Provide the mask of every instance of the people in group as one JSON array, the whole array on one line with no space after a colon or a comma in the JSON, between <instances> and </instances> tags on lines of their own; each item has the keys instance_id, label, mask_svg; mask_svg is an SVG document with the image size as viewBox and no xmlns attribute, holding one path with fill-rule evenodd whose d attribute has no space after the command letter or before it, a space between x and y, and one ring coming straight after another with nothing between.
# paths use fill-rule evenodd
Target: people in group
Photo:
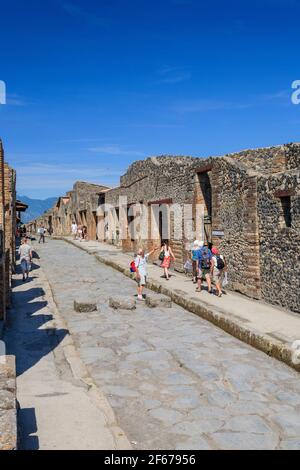
<instances>
[{"instance_id":1,"label":"people in group","mask_svg":"<svg viewBox=\"0 0 300 470\"><path fill-rule=\"evenodd\" d=\"M211 251L212 251L211 267L211 275L212 281L217 289L217 293L218 297L222 297L222 284L224 280L226 268L226 262L224 256L220 254L220 253L218 249L219 248L213 247Z\"/></svg>"},{"instance_id":2,"label":"people in group","mask_svg":"<svg viewBox=\"0 0 300 470\"><path fill-rule=\"evenodd\" d=\"M39 238L39 242L37 243L41 243L41 240L44 244L45 242L45 236L46 230L43 224L38 230Z\"/></svg>"},{"instance_id":3,"label":"people in group","mask_svg":"<svg viewBox=\"0 0 300 470\"><path fill-rule=\"evenodd\" d=\"M144 300L142 293L147 281L147 264L149 256L153 254L158 248L156 247L146 254L143 248L140 248L134 261L134 263L136 271L136 280L138 284L138 286L137 290L138 294L137 299L140 301Z\"/></svg>"},{"instance_id":4,"label":"people in group","mask_svg":"<svg viewBox=\"0 0 300 470\"><path fill-rule=\"evenodd\" d=\"M75 219L72 223L71 227L71 231L74 241L77 237L77 233L78 227L76 222Z\"/></svg>"},{"instance_id":5,"label":"people in group","mask_svg":"<svg viewBox=\"0 0 300 470\"><path fill-rule=\"evenodd\" d=\"M211 279L211 265L212 253L208 246L203 246L202 242L202 247L197 253L198 258L197 261L197 268L198 274L196 291L201 293L202 287L202 280L205 280L207 284L208 292L212 294Z\"/></svg>"},{"instance_id":6,"label":"people in group","mask_svg":"<svg viewBox=\"0 0 300 470\"><path fill-rule=\"evenodd\" d=\"M160 265L164 270L164 276L168 281L169 279L169 270L171 262L171 260L175 261L175 257L169 244L168 241L164 241L161 246L161 249L160 253L159 258L161 261L161 265Z\"/></svg>"},{"instance_id":7,"label":"people in group","mask_svg":"<svg viewBox=\"0 0 300 470\"><path fill-rule=\"evenodd\" d=\"M22 239L21 244L19 248L20 261L21 265L23 279L23 283L29 276L29 272L31 268L32 254L32 248L29 244L27 238L26 237Z\"/></svg>"}]
</instances>

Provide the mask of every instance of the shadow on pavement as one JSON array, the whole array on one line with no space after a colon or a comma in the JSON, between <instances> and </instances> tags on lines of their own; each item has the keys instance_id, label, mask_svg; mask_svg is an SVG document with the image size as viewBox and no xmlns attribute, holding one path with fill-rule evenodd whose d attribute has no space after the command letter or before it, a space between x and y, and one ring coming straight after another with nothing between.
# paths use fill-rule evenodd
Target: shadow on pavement
<instances>
[{"instance_id":1,"label":"shadow on pavement","mask_svg":"<svg viewBox=\"0 0 300 470\"><path fill-rule=\"evenodd\" d=\"M37 431L37 426L35 410L34 408L26 408L18 410L18 422L20 431L19 436L19 447L18 445L19 450L39 450L39 440L37 436L33 436L30 434L35 434Z\"/></svg>"},{"instance_id":2,"label":"shadow on pavement","mask_svg":"<svg viewBox=\"0 0 300 470\"><path fill-rule=\"evenodd\" d=\"M44 289L39 287L29 287L29 289L22 291L13 291L13 304L14 308L9 311L5 333L5 338L7 354L15 355L17 376L19 376L38 363L44 357L53 351L60 343L69 332L67 329L58 329L54 328L50 324L47 328L47 323L53 319L51 312L47 308L48 304L44 297L45 295ZM26 282L22 284L26 286Z\"/></svg>"}]
</instances>

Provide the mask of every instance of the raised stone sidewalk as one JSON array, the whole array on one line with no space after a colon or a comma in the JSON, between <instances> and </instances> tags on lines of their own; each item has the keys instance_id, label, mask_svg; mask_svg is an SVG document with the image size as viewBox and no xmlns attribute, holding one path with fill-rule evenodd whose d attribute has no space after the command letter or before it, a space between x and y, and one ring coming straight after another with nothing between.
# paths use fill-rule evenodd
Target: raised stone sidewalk
<instances>
[{"instance_id":1,"label":"raised stone sidewalk","mask_svg":"<svg viewBox=\"0 0 300 470\"><path fill-rule=\"evenodd\" d=\"M16 450L17 446L17 418L16 385L16 379L15 360L14 356L0 356L0 451L7 450Z\"/></svg>"},{"instance_id":2,"label":"raised stone sidewalk","mask_svg":"<svg viewBox=\"0 0 300 470\"><path fill-rule=\"evenodd\" d=\"M175 303L207 320L246 343L254 347L300 371L300 361L295 360L295 352L292 346L295 341L300 340L300 316L277 307L253 300L233 292L228 292L221 298L208 294L205 289L200 293L195 293L195 285L191 282L191 278L174 271L169 282L162 278L162 269L155 265L149 264L149 274L147 287L170 297ZM96 257L99 261L116 269L127 276L132 277L129 268L129 264L133 255L129 253L124 253L114 246L94 241L76 241L69 237L54 237L61 238L92 255Z\"/></svg>"}]
</instances>

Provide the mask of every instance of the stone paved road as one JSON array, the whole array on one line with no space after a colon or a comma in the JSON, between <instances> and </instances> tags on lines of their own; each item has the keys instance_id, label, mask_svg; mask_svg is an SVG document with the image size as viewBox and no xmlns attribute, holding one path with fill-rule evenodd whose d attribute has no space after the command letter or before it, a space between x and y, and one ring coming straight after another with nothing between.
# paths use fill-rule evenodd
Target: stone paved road
<instances>
[{"instance_id":1,"label":"stone paved road","mask_svg":"<svg viewBox=\"0 0 300 470\"><path fill-rule=\"evenodd\" d=\"M112 310L108 305L108 297L114 295L134 296L136 289L135 283L118 272L97 262L94 257L62 241L50 241L44 246L36 245L41 258L42 265L49 280L60 311L66 320L81 355L97 385L105 392L113 407L120 425L136 448L145 449L300 449L300 387L299 374L286 366L230 336L218 328L175 305L171 308L151 309L140 303L135 311ZM100 311L92 313L74 313L73 308L73 299L80 294L89 294L97 297Z\"/></svg>"}]
</instances>

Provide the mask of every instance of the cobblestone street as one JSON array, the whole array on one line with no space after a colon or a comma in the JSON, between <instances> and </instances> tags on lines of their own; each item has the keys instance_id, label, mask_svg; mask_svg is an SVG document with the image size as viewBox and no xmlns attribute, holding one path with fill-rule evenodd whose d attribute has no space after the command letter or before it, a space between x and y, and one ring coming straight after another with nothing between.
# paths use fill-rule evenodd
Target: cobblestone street
<instances>
[{"instance_id":1,"label":"cobblestone street","mask_svg":"<svg viewBox=\"0 0 300 470\"><path fill-rule=\"evenodd\" d=\"M62 241L50 241L44 245L35 245L41 259L41 264L50 284L60 313L66 321L81 356L95 382L104 392L113 408L120 426L125 431L134 448L155 449L276 449L300 449L300 389L299 374L290 368L241 342L209 323L173 304L172 308L149 308L143 303L139 303L135 311L113 310L108 305L108 298L115 295L134 296L136 292L136 283L113 269L98 263L95 258ZM91 313L78 313L73 310L73 300L81 294L98 298L98 311Z\"/></svg>"}]
</instances>

